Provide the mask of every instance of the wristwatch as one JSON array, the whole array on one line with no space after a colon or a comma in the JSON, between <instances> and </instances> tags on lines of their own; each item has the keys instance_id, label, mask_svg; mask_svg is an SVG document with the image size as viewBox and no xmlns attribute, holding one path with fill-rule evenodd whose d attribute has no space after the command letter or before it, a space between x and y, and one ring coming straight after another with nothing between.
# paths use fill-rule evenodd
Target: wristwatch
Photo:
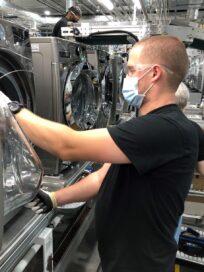
<instances>
[{"instance_id":1,"label":"wristwatch","mask_svg":"<svg viewBox=\"0 0 204 272\"><path fill-rule=\"evenodd\" d=\"M13 114L15 114L19 112L20 112L21 109L24 108L24 105L17 101L12 101L8 103L8 106L10 110Z\"/></svg>"}]
</instances>

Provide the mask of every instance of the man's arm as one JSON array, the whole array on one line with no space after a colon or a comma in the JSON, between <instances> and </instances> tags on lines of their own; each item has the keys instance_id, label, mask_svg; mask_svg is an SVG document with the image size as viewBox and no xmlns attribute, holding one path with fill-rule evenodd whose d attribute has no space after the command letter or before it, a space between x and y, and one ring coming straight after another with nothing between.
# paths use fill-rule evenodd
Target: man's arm
<instances>
[{"instance_id":1,"label":"man's arm","mask_svg":"<svg viewBox=\"0 0 204 272\"><path fill-rule=\"evenodd\" d=\"M197 166L196 168L200 175L203 176L204 176L204 132L203 128L199 127L199 131L198 129L199 135L199 144L198 159Z\"/></svg>"},{"instance_id":2,"label":"man's arm","mask_svg":"<svg viewBox=\"0 0 204 272\"><path fill-rule=\"evenodd\" d=\"M197 131L199 139L198 156L198 160L197 162L196 169L200 175L204 176L204 132L203 128L199 126L196 122L192 121L190 122L193 124Z\"/></svg>"},{"instance_id":3,"label":"man's arm","mask_svg":"<svg viewBox=\"0 0 204 272\"><path fill-rule=\"evenodd\" d=\"M58 206L61 205L68 203L86 201L93 198L97 194L104 179L111 165L112 164L105 163L99 170L95 172L90 174L78 182L68 187L67 187L55 192L55 198Z\"/></svg>"},{"instance_id":4,"label":"man's arm","mask_svg":"<svg viewBox=\"0 0 204 272\"><path fill-rule=\"evenodd\" d=\"M40 189L36 197L33 202L29 203L27 206L37 213L45 213L51 211L52 209L67 203L86 201L93 198L97 194L104 179L111 165L112 164L104 164L102 168L79 181L72 185L52 193L44 191L45 190Z\"/></svg>"},{"instance_id":5,"label":"man's arm","mask_svg":"<svg viewBox=\"0 0 204 272\"><path fill-rule=\"evenodd\" d=\"M130 163L129 160L124 153L120 150L111 137L107 129L97 129L85 131L76 131L72 129L67 126L44 119L34 114L27 109L23 109L18 113L16 114L16 118L25 133L32 142L40 147L44 149L63 160L71 160L75 161L80 160L101 162L120 163Z\"/></svg>"},{"instance_id":6,"label":"man's arm","mask_svg":"<svg viewBox=\"0 0 204 272\"><path fill-rule=\"evenodd\" d=\"M200 161L198 161L197 164L197 169L198 173L202 176L204 176L204 160Z\"/></svg>"}]
</instances>

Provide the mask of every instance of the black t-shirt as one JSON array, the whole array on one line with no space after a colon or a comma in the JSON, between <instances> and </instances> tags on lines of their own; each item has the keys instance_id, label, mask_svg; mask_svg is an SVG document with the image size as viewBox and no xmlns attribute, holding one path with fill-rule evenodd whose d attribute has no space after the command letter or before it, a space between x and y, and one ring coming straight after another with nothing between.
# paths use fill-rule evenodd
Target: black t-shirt
<instances>
[{"instance_id":1,"label":"black t-shirt","mask_svg":"<svg viewBox=\"0 0 204 272\"><path fill-rule=\"evenodd\" d=\"M173 270L177 246L174 236L178 221L184 209L184 202L190 187L198 155L198 135L197 130L193 124L184 115L174 103L157 109L144 116L135 118L121 124L108 128L110 135L119 148L124 152L132 164L112 165L106 176L98 194L96 204L96 231L98 240L99 252L102 264L103 272L172 272Z\"/></svg>"},{"instance_id":2,"label":"black t-shirt","mask_svg":"<svg viewBox=\"0 0 204 272\"><path fill-rule=\"evenodd\" d=\"M200 161L204 160L204 132L201 128L196 122L192 121L191 121L192 123L195 127L197 131L199 139L199 149L198 156L197 160Z\"/></svg>"},{"instance_id":3,"label":"black t-shirt","mask_svg":"<svg viewBox=\"0 0 204 272\"><path fill-rule=\"evenodd\" d=\"M55 25L53 29L52 36L56 37L63 38L61 34L61 27L67 27L67 22L69 21L65 18L67 17L62 17Z\"/></svg>"}]
</instances>

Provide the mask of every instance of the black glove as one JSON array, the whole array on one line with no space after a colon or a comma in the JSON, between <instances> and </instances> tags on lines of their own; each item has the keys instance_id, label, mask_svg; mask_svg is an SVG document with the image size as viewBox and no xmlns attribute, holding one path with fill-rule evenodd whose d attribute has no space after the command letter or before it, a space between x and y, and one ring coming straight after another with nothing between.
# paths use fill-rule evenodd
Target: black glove
<instances>
[{"instance_id":1,"label":"black glove","mask_svg":"<svg viewBox=\"0 0 204 272\"><path fill-rule=\"evenodd\" d=\"M40 189L34 200L26 205L27 208L31 208L34 212L38 214L45 213L46 213L57 207L57 201L56 203L55 193L53 192L43 191L45 190Z\"/></svg>"}]
</instances>

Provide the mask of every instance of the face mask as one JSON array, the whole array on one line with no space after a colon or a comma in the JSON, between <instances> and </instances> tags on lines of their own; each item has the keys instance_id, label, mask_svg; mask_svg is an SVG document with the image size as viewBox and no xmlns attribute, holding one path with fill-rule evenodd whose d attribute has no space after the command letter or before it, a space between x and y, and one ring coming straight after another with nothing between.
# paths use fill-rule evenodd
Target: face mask
<instances>
[{"instance_id":1,"label":"face mask","mask_svg":"<svg viewBox=\"0 0 204 272\"><path fill-rule=\"evenodd\" d=\"M138 109L140 108L144 99L146 93L152 88L153 84L151 84L149 88L142 94L139 94L138 91L138 81L144 77L151 69L150 69L141 77L140 78L134 77L126 77L124 80L122 92L125 100L126 100L128 104L137 108Z\"/></svg>"}]
</instances>

